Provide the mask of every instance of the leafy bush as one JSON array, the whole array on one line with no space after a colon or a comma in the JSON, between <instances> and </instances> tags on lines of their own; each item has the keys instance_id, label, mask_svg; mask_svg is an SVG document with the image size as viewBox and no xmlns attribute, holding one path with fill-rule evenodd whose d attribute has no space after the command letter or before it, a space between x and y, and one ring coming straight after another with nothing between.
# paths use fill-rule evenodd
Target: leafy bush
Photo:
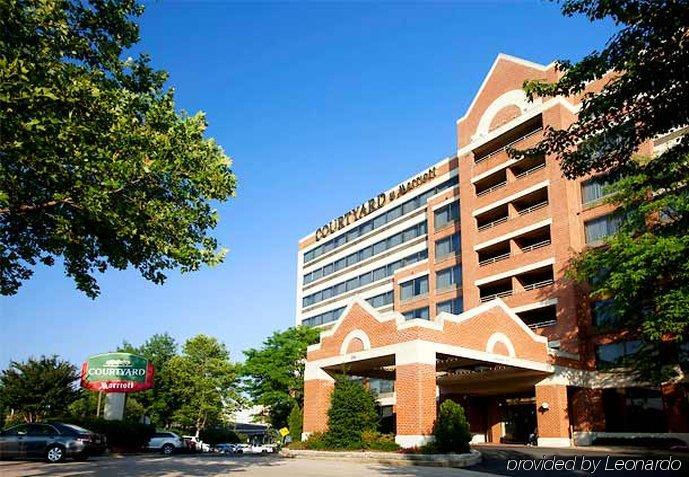
<instances>
[{"instance_id":1,"label":"leafy bush","mask_svg":"<svg viewBox=\"0 0 689 477\"><path fill-rule=\"evenodd\" d=\"M202 430L200 433L200 437L203 442L213 446L220 443L237 443L242 442L238 434L232 429L223 426L219 426Z\"/></svg>"},{"instance_id":2,"label":"leafy bush","mask_svg":"<svg viewBox=\"0 0 689 477\"><path fill-rule=\"evenodd\" d=\"M140 450L147 445L149 440L156 431L155 426L131 421L113 421L100 418L85 418L81 419L71 419L66 422L78 425L96 433L105 435L107 439L108 447L120 451L136 451Z\"/></svg>"},{"instance_id":3,"label":"leafy bush","mask_svg":"<svg viewBox=\"0 0 689 477\"><path fill-rule=\"evenodd\" d=\"M399 446L395 441L394 435L388 434L381 434L380 432L367 430L361 433L362 448L367 450L382 451L395 451L399 450Z\"/></svg>"},{"instance_id":4,"label":"leafy bush","mask_svg":"<svg viewBox=\"0 0 689 477\"><path fill-rule=\"evenodd\" d=\"M436 440L426 449L422 449L422 451L431 450L441 453L464 453L469 452L469 444L471 436L463 407L451 400L446 400L441 404L439 412L433 428L433 434Z\"/></svg>"},{"instance_id":5,"label":"leafy bush","mask_svg":"<svg viewBox=\"0 0 689 477\"><path fill-rule=\"evenodd\" d=\"M331 404L328 413L328 431L325 436L328 447L335 448L349 449L362 448L362 433L366 431L377 431L378 417L376 410L376 396L359 382L350 380L345 377L339 377L336 382L331 398Z\"/></svg>"},{"instance_id":6,"label":"leafy bush","mask_svg":"<svg viewBox=\"0 0 689 477\"><path fill-rule=\"evenodd\" d=\"M303 417L302 410L300 409L298 404L294 404L290 413L288 417L287 426L290 432L290 435L295 442L301 440L301 436L303 427Z\"/></svg>"}]
</instances>

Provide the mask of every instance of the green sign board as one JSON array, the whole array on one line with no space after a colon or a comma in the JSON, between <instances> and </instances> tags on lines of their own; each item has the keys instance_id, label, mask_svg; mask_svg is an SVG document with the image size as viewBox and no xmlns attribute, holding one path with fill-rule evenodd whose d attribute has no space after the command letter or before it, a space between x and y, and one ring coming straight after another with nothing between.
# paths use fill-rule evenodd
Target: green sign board
<instances>
[{"instance_id":1,"label":"green sign board","mask_svg":"<svg viewBox=\"0 0 689 477\"><path fill-rule=\"evenodd\" d=\"M81 376L81 387L96 391L124 393L142 391L153 387L154 367L146 358L129 353L107 353L89 357L82 367Z\"/></svg>"}]
</instances>

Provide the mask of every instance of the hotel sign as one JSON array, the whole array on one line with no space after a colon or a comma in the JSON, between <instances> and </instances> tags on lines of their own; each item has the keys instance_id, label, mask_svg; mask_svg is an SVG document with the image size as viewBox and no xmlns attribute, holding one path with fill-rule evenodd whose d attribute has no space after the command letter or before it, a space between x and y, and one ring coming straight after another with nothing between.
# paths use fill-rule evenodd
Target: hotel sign
<instances>
[{"instance_id":1,"label":"hotel sign","mask_svg":"<svg viewBox=\"0 0 689 477\"><path fill-rule=\"evenodd\" d=\"M424 173L400 185L396 188L386 193L382 193L328 223L321 227L316 232L316 242L344 228L366 216L424 184L436 178L436 167L434 166Z\"/></svg>"},{"instance_id":2,"label":"hotel sign","mask_svg":"<svg viewBox=\"0 0 689 477\"><path fill-rule=\"evenodd\" d=\"M81 387L95 391L125 393L142 391L153 387L154 367L146 358L128 353L107 353L89 357L82 367L81 374Z\"/></svg>"}]
</instances>

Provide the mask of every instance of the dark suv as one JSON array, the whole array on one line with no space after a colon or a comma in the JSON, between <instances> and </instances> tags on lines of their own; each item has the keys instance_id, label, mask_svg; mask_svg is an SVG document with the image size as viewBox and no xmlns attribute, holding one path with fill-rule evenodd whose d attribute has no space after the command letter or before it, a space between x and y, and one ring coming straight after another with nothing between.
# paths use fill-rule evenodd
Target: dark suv
<instances>
[{"instance_id":1,"label":"dark suv","mask_svg":"<svg viewBox=\"0 0 689 477\"><path fill-rule=\"evenodd\" d=\"M62 423L30 423L13 426L0 432L0 458L43 458L52 463L64 461L68 456L78 460L85 460L91 455L102 452L105 447L105 437L75 425Z\"/></svg>"}]
</instances>

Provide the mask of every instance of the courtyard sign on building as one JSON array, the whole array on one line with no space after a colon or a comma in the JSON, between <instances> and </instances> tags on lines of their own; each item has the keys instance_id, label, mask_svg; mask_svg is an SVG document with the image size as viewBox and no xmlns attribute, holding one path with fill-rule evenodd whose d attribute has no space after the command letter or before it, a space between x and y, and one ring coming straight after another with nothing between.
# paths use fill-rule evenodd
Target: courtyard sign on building
<instances>
[{"instance_id":1,"label":"courtyard sign on building","mask_svg":"<svg viewBox=\"0 0 689 477\"><path fill-rule=\"evenodd\" d=\"M147 359L140 356L128 353L107 353L89 357L82 366L81 375L81 386L87 389L109 393L126 393L142 391L153 387L154 367Z\"/></svg>"},{"instance_id":2,"label":"courtyard sign on building","mask_svg":"<svg viewBox=\"0 0 689 477\"><path fill-rule=\"evenodd\" d=\"M317 230L315 236L316 242L335 232L368 215L374 211L428 182L436 178L436 168L432 167L426 172L400 185L396 188L386 193L382 193L326 224Z\"/></svg>"}]
</instances>

